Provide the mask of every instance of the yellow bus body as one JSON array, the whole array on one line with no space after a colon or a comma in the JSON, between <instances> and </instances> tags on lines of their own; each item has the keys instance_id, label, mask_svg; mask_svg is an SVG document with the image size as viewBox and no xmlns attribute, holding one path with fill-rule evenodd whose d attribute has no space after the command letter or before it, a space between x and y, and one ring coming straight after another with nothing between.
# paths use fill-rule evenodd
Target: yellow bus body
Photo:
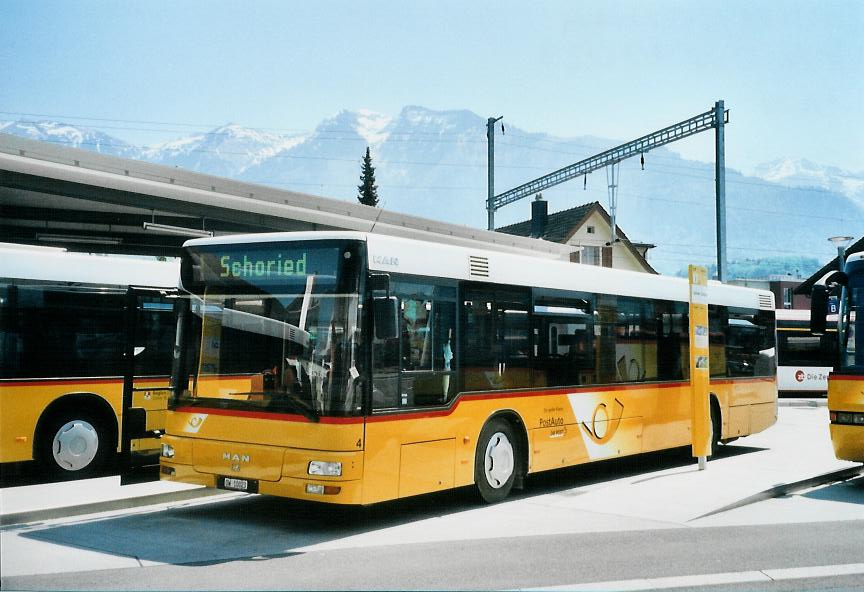
<instances>
[{"instance_id":1,"label":"yellow bus body","mask_svg":"<svg viewBox=\"0 0 864 592\"><path fill-rule=\"evenodd\" d=\"M119 377L100 378L5 380L0 382L0 463L19 462L34 460L34 448L37 426L47 409L53 404L61 401L66 397L83 394L97 397L111 408L116 424L117 441L112 445L119 453L123 402L123 379ZM165 390L144 391L133 393L133 406L146 409L146 430L163 429L165 424L168 394ZM158 440L154 438L132 440L132 451L158 450ZM168 378L137 379L136 387L157 389L167 387Z\"/></svg>"},{"instance_id":2,"label":"yellow bus body","mask_svg":"<svg viewBox=\"0 0 864 592\"><path fill-rule=\"evenodd\" d=\"M299 415L184 407L167 412L167 434L161 441L173 448L173 458L161 458L161 479L216 487L218 477L258 480L258 493L342 504L368 504L474 484L476 443L486 421L501 414L515 424L519 447L524 447L527 474L594 461L690 445L690 389L688 381L520 391L464 393L447 409L421 409L410 412L377 413L365 418L321 418L318 423ZM760 432L777 422L776 382L772 377L712 380L711 393L720 410L722 420L721 437L725 440ZM309 476L309 461L342 462L340 477ZM307 485L325 485L325 493L307 493Z\"/></svg>"},{"instance_id":3,"label":"yellow bus body","mask_svg":"<svg viewBox=\"0 0 864 592\"><path fill-rule=\"evenodd\" d=\"M833 374L829 376L827 405L830 413L842 412L864 414L864 376L858 375L843 375ZM830 434L836 458L857 462L864 462L864 425L839 424L831 422L830 427Z\"/></svg>"}]
</instances>

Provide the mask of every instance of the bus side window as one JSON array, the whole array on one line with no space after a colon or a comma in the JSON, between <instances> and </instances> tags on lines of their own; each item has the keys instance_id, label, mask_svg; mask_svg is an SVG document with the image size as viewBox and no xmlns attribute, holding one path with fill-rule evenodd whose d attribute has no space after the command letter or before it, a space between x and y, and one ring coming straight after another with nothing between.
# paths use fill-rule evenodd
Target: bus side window
<instances>
[{"instance_id":1,"label":"bus side window","mask_svg":"<svg viewBox=\"0 0 864 592\"><path fill-rule=\"evenodd\" d=\"M533 387L548 387L595 384L596 380L595 365L595 338L593 310L593 295L536 289L534 293L534 312L535 358Z\"/></svg>"},{"instance_id":2,"label":"bus side window","mask_svg":"<svg viewBox=\"0 0 864 592\"><path fill-rule=\"evenodd\" d=\"M616 382L637 382L657 379L657 344L656 325L654 321L654 302L618 296L615 336Z\"/></svg>"},{"instance_id":3,"label":"bus side window","mask_svg":"<svg viewBox=\"0 0 864 592\"><path fill-rule=\"evenodd\" d=\"M373 409L382 409L398 407L400 403L399 388L399 349L400 341L399 337L383 339L372 336L372 365L373 369L372 402Z\"/></svg>"},{"instance_id":4,"label":"bus side window","mask_svg":"<svg viewBox=\"0 0 864 592\"><path fill-rule=\"evenodd\" d=\"M462 374L463 389L467 391L496 390L510 388L527 388L532 386L532 370L531 331L529 324L530 292L523 288L504 286L471 286L465 290L462 313L462 333L464 338Z\"/></svg>"},{"instance_id":5,"label":"bus side window","mask_svg":"<svg viewBox=\"0 0 864 592\"><path fill-rule=\"evenodd\" d=\"M721 306L709 305L709 369L711 377L722 377L726 376L727 367L726 358L726 335L724 329L727 326L728 320L727 308Z\"/></svg>"},{"instance_id":6,"label":"bus side window","mask_svg":"<svg viewBox=\"0 0 864 592\"><path fill-rule=\"evenodd\" d=\"M0 379L16 378L21 376L20 373L22 345L22 339L19 319L17 298L18 290L17 286L2 284L0 288Z\"/></svg>"},{"instance_id":7,"label":"bus side window","mask_svg":"<svg viewBox=\"0 0 864 592\"><path fill-rule=\"evenodd\" d=\"M147 297L138 312L137 329L135 348L139 352L135 356L135 368L134 372L136 376L166 376L170 374L173 356L173 347L175 326L174 321L173 304L164 299L153 297Z\"/></svg>"},{"instance_id":8,"label":"bus side window","mask_svg":"<svg viewBox=\"0 0 864 592\"><path fill-rule=\"evenodd\" d=\"M20 362L18 369L19 375L34 378L59 376L70 377L113 376L122 374L121 356L124 338L123 331L123 293L85 290L74 291L66 287L55 287L48 285L18 286L18 316Z\"/></svg>"},{"instance_id":9,"label":"bus side window","mask_svg":"<svg viewBox=\"0 0 864 592\"><path fill-rule=\"evenodd\" d=\"M762 311L730 307L726 331L727 349L727 370L729 376L772 376L776 371L773 351L775 347L774 334L774 323L773 312Z\"/></svg>"},{"instance_id":10,"label":"bus side window","mask_svg":"<svg viewBox=\"0 0 864 592\"><path fill-rule=\"evenodd\" d=\"M391 281L391 291L399 300L399 336L389 340L373 339L373 408L386 408L443 405L457 392L456 334L456 286L444 283L402 279Z\"/></svg>"},{"instance_id":11,"label":"bus side window","mask_svg":"<svg viewBox=\"0 0 864 592\"><path fill-rule=\"evenodd\" d=\"M658 323L657 354L659 380L681 380L689 377L689 325L688 304L679 302L668 302L658 301L656 306Z\"/></svg>"}]
</instances>

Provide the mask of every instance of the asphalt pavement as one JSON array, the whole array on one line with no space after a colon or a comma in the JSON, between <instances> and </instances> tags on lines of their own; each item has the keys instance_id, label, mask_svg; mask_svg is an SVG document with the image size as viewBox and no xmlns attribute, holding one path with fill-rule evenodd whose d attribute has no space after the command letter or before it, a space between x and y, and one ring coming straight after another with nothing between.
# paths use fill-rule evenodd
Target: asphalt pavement
<instances>
[{"instance_id":1,"label":"asphalt pavement","mask_svg":"<svg viewBox=\"0 0 864 592\"><path fill-rule=\"evenodd\" d=\"M362 508L340 508L260 496L199 490L163 482L121 488L114 481L96 480L0 490L0 506L9 523L0 530L0 563L3 569L3 588L26 585L28 575L66 574L65 582L73 582L72 574L101 570L131 570L166 565L213 565L238 560L269 560L311 553L430 545L435 543L472 544L519 539L535 540L586 533L605 534L683 529L836 522L864 520L864 491L855 476L862 466L835 459L828 436L827 409L822 405L783 399L776 426L728 445L700 471L684 449L586 465L532 476L507 502L491 506L480 505L465 491L429 495ZM823 486L843 479L858 486Z\"/></svg>"}]
</instances>

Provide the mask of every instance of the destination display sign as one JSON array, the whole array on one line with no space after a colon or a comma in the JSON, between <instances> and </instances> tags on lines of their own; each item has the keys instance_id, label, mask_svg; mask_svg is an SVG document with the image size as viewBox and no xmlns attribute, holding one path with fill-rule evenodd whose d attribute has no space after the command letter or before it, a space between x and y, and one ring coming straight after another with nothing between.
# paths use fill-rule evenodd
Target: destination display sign
<instances>
[{"instance_id":1,"label":"destination display sign","mask_svg":"<svg viewBox=\"0 0 864 592\"><path fill-rule=\"evenodd\" d=\"M254 255L251 259L248 254L239 255L225 254L218 259L221 270L219 278L237 278L241 279L264 278L291 276L306 276L308 253L305 251L295 259L288 256L284 258L282 253L270 254L270 258L260 258Z\"/></svg>"},{"instance_id":2,"label":"destination display sign","mask_svg":"<svg viewBox=\"0 0 864 592\"><path fill-rule=\"evenodd\" d=\"M293 284L305 281L308 276L316 276L322 280L335 277L339 268L341 248L334 246L320 247L313 245L299 245L280 243L269 243L262 245L220 245L211 247L191 248L187 251L191 264L184 272L184 287L190 281L192 286L239 286L248 285L272 287L281 284Z\"/></svg>"}]
</instances>

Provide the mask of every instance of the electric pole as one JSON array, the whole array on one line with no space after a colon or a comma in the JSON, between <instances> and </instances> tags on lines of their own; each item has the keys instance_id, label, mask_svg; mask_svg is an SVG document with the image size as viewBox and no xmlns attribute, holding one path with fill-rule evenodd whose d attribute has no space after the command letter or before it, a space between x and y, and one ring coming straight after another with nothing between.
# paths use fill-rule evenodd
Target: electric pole
<instances>
[{"instance_id":1,"label":"electric pole","mask_svg":"<svg viewBox=\"0 0 864 592\"><path fill-rule=\"evenodd\" d=\"M503 115L496 118L491 117L487 119L487 139L488 155L487 160L488 174L487 183L488 187L487 196L487 223L489 232L494 230L494 220L495 206L493 205L494 197L494 124L503 118Z\"/></svg>"},{"instance_id":2,"label":"electric pole","mask_svg":"<svg viewBox=\"0 0 864 592\"><path fill-rule=\"evenodd\" d=\"M714 111L715 131L715 200L717 249L717 279L721 282L725 282L728 274L726 246L726 220L725 197L725 132L724 101L720 100L715 103Z\"/></svg>"},{"instance_id":3,"label":"electric pole","mask_svg":"<svg viewBox=\"0 0 864 592\"><path fill-rule=\"evenodd\" d=\"M490 155L489 192L487 199L487 210L490 230L494 230L494 212L501 207L559 184L590 173L601 168L616 165L625 159L639 155L644 164L644 154L651 150L711 129L715 129L715 181L718 279L724 282L728 273L726 258L725 170L725 144L724 137L725 123L729 123L729 112L724 107L724 101L720 100L708 111L626 143L597 154L506 191L496 196L493 192L493 182L491 166L492 158L492 125L497 119L489 119L487 125ZM615 207L612 189L613 184L617 190L617 181L609 179L610 195L613 202L611 208Z\"/></svg>"}]
</instances>

